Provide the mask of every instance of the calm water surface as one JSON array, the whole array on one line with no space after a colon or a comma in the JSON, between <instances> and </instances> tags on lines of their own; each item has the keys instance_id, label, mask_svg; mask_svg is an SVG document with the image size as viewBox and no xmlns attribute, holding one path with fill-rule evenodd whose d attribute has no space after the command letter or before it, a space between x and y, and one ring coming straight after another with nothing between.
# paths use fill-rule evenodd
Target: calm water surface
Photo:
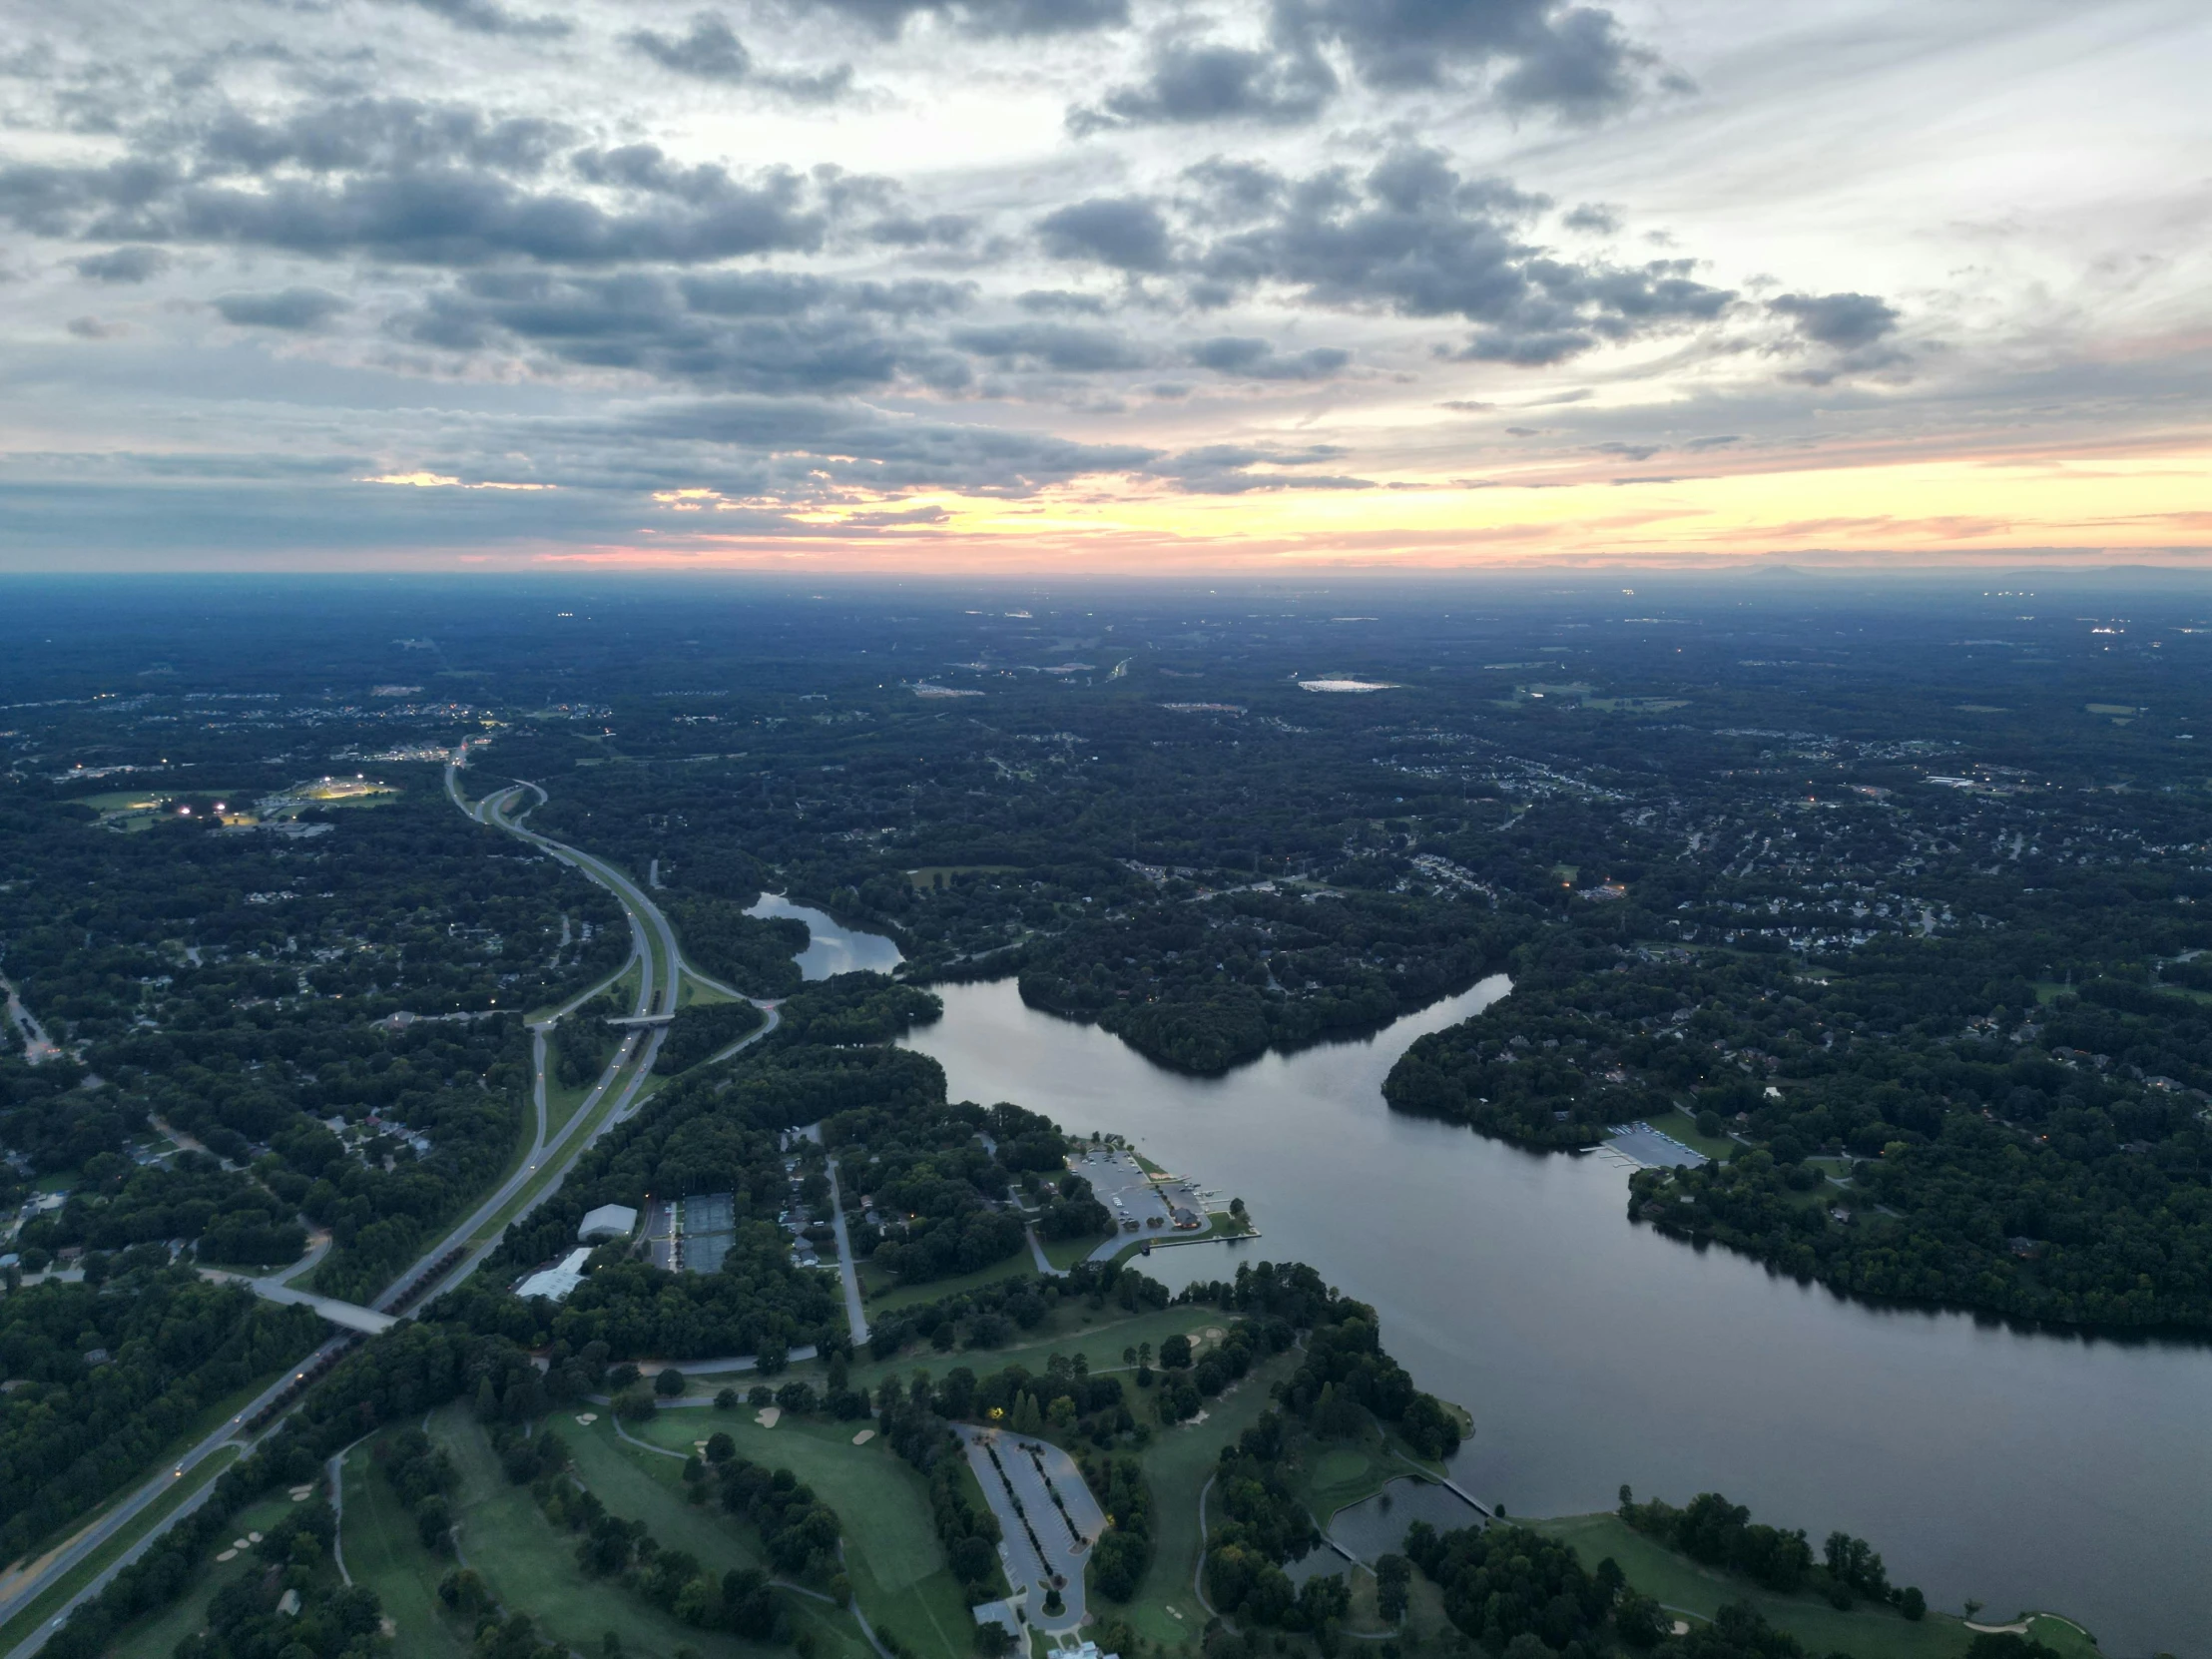
<instances>
[{"instance_id":1,"label":"calm water surface","mask_svg":"<svg viewBox=\"0 0 2212 1659\"><path fill-rule=\"evenodd\" d=\"M764 893L745 913L757 917L794 917L807 922L812 937L809 947L797 957L805 979L812 981L858 969L889 973L902 959L902 954L888 937L844 928L822 910L790 903L783 895Z\"/></svg>"},{"instance_id":2,"label":"calm water surface","mask_svg":"<svg viewBox=\"0 0 2212 1659\"><path fill-rule=\"evenodd\" d=\"M1716 1488L1773 1523L1864 1535L1939 1608L1976 1596L1995 1614L2045 1607L2085 1622L2110 1654L2212 1655L2212 1348L2024 1334L1962 1316L1870 1309L1783 1279L1724 1251L1699 1252L1628 1224L1624 1172L1600 1158L1533 1157L1453 1127L1389 1113L1379 1085L1414 1037L1462 1019L1509 989L1499 977L1364 1040L1263 1059L1221 1080L1188 1079L1157 1068L1108 1034L1024 1008L1012 982L942 987L946 1017L909 1040L945 1065L953 1099L1020 1101L1074 1129L1128 1132L1154 1160L1249 1202L1265 1238L1254 1245L1163 1250L1147 1270L1172 1284L1231 1274L1239 1260L1304 1260L1382 1314L1385 1343L1423 1385L1468 1407L1479 1426L1453 1471L1473 1494L1529 1516L1609 1508L1620 1483L1676 1501Z\"/></svg>"}]
</instances>

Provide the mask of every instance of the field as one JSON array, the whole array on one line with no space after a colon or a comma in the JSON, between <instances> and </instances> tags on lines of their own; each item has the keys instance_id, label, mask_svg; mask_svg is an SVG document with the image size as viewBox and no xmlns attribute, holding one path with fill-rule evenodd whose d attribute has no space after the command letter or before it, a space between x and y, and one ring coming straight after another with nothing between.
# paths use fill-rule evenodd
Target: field
<instances>
[{"instance_id":1,"label":"field","mask_svg":"<svg viewBox=\"0 0 2212 1659\"><path fill-rule=\"evenodd\" d=\"M582 1576L574 1566L574 1537L547 1521L527 1489L508 1482L482 1429L464 1409L448 1406L431 1418L432 1434L450 1452L460 1470L461 1484L453 1499L460 1554L505 1607L530 1611L557 1642L580 1651L597 1651L609 1630L619 1637L625 1654L671 1659L680 1648L690 1647L707 1659L751 1659L775 1650L683 1624L642 1598ZM703 1538L710 1543L701 1560L730 1567L751 1560L736 1528L702 1513L642 1475L601 1494L616 1512L645 1520L656 1536L673 1547L693 1548ZM823 1659L858 1659L857 1637L847 1620L817 1613L795 1599L793 1611L800 1628L816 1628ZM612 1466L582 1443L591 1438L564 1421L580 1468L606 1475Z\"/></svg>"},{"instance_id":2,"label":"field","mask_svg":"<svg viewBox=\"0 0 2212 1659\"><path fill-rule=\"evenodd\" d=\"M845 1566L858 1606L875 1630L895 1633L903 1644L929 1659L964 1659L972 1650L972 1619L938 1545L923 1482L879 1437L856 1447L852 1436L868 1425L786 1417L773 1430L759 1426L752 1412L687 1409L662 1413L629 1433L639 1440L689 1456L694 1442L718 1430L730 1433L741 1455L764 1465L789 1467L838 1513L844 1530ZM601 1486L601 1476L614 1477L606 1459L622 1459L634 1470L627 1494L639 1479L662 1481L671 1503L682 1507L682 1494L674 1489L680 1461L620 1441L603 1423L571 1437L584 1478L619 1512L632 1512L612 1485Z\"/></svg>"},{"instance_id":3,"label":"field","mask_svg":"<svg viewBox=\"0 0 2212 1659\"><path fill-rule=\"evenodd\" d=\"M1912 1623L1890 1609L1862 1602L1850 1612L1840 1612L1814 1597L1778 1595L1739 1577L1705 1567L1636 1532L1610 1512L1522 1523L1571 1544L1589 1569L1608 1555L1617 1561L1632 1586L1652 1595L1677 1613L1708 1619L1727 1601L1747 1601L1775 1625L1796 1635L1813 1653L1847 1652L1857 1659L1956 1659L1968 1645L1971 1633L1953 1616L1932 1612L1924 1620ZM2096 1647L2062 1620L2038 1620L2031 1634L2073 1659L2089 1659Z\"/></svg>"},{"instance_id":4,"label":"field","mask_svg":"<svg viewBox=\"0 0 2212 1659\"><path fill-rule=\"evenodd\" d=\"M469 1647L456 1622L444 1614L434 1586L453 1563L423 1548L412 1521L387 1482L373 1470L370 1443L362 1443L346 1454L343 1465L343 1500L339 1542L343 1562L350 1580L376 1590L385 1615L395 1621L395 1643L400 1651L433 1659L459 1659Z\"/></svg>"},{"instance_id":5,"label":"field","mask_svg":"<svg viewBox=\"0 0 2212 1659\"><path fill-rule=\"evenodd\" d=\"M898 1286L867 1261L857 1265L865 1305L871 1312L887 1313L1035 1273L1033 1259L1026 1245L1002 1261L968 1274L950 1277L910 1286Z\"/></svg>"}]
</instances>

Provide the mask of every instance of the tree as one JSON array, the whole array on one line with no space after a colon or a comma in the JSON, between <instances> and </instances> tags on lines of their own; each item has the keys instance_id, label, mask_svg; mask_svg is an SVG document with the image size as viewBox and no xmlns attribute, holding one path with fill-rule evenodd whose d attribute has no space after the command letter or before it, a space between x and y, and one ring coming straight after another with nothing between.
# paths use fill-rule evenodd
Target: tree
<instances>
[{"instance_id":1,"label":"tree","mask_svg":"<svg viewBox=\"0 0 2212 1659\"><path fill-rule=\"evenodd\" d=\"M686 1381L683 1374L674 1367L667 1367L660 1372L654 1383L655 1392L665 1398L674 1398L683 1394L686 1387Z\"/></svg>"},{"instance_id":2,"label":"tree","mask_svg":"<svg viewBox=\"0 0 2212 1659\"><path fill-rule=\"evenodd\" d=\"M1394 1625L1404 1617L1407 1608L1410 1564L1404 1556L1394 1553L1386 1553L1378 1558L1376 1565L1379 1610L1384 1621Z\"/></svg>"},{"instance_id":3,"label":"tree","mask_svg":"<svg viewBox=\"0 0 2212 1659\"><path fill-rule=\"evenodd\" d=\"M1192 1345L1189 1337L1182 1334L1174 1334L1163 1340L1159 1349L1161 1367L1168 1370L1187 1370L1192 1364Z\"/></svg>"}]
</instances>

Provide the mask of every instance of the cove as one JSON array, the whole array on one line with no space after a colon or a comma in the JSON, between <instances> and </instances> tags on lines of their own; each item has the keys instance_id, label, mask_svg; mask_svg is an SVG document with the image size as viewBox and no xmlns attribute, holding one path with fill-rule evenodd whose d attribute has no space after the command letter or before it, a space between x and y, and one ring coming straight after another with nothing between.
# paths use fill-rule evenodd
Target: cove
<instances>
[{"instance_id":1,"label":"cove","mask_svg":"<svg viewBox=\"0 0 2212 1659\"><path fill-rule=\"evenodd\" d=\"M1773 1524L1868 1537L1900 1581L1920 1584L1933 1606L1955 1612L1970 1595L2001 1620L2024 1608L2052 1609L2087 1624L2110 1655L2212 1653L2212 1346L2024 1332L1962 1314L1866 1307L1721 1250L1699 1251L1629 1224L1624 1173L1606 1159L1528 1155L1458 1127L1390 1113L1379 1092L1383 1075L1416 1036L1461 1020L1510 990L1500 975L1361 1040L1265 1057L1217 1080L1186 1077L1155 1066L1109 1034L1024 1007L1012 981L938 987L945 1016L905 1041L944 1064L951 1098L1022 1103L1074 1130L1126 1132L1156 1162L1250 1203L1264 1238L1243 1246L1199 1245L1156 1252L1145 1270L1173 1286L1232 1274L1240 1260L1303 1260L1382 1314L1385 1344L1423 1386L1469 1408L1478 1426L1452 1471L1472 1494L1530 1517L1610 1508L1620 1483L1678 1502L1716 1488Z\"/></svg>"},{"instance_id":2,"label":"cove","mask_svg":"<svg viewBox=\"0 0 2212 1659\"><path fill-rule=\"evenodd\" d=\"M903 958L895 943L884 935L844 928L824 911L790 902L785 896L764 892L745 913L755 917L793 917L807 922L811 936L810 945L796 957L805 980L814 981L856 970L891 972Z\"/></svg>"}]
</instances>

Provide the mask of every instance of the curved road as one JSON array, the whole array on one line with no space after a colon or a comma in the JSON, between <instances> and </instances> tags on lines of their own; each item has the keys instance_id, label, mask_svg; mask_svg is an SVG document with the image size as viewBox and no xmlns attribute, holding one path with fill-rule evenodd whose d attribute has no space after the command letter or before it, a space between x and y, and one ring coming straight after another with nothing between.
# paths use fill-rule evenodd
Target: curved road
<instances>
[{"instance_id":1,"label":"curved road","mask_svg":"<svg viewBox=\"0 0 2212 1659\"><path fill-rule=\"evenodd\" d=\"M432 1246L365 1309L289 1289L273 1279L249 1282L249 1288L275 1301L303 1302L336 1323L369 1332L394 1322L383 1309L447 1253L476 1241L476 1246L419 1293L414 1312L429 1303L431 1291L461 1282L499 1245L507 1229L557 1191L572 1164L603 1132L633 1115L663 1040L664 1028L630 1031L590 1093L559 1131L548 1135L544 1029L599 991L603 984L583 993L534 1028L536 1126L531 1147L518 1168L463 1221ZM446 769L446 789L455 806L483 825L508 831L609 889L627 911L640 980L634 1011L639 1016L674 1014L685 974L728 996L741 994L684 962L673 926L641 886L612 864L526 829L520 820L548 797L536 784L515 783L469 805L458 788L465 754ZM108 1510L0 1593L1 1625L141 1514L180 1478L234 1439L244 1421L281 1393L308 1366L347 1339L337 1338L278 1380L240 1412ZM72 1614L181 1519L200 1507L214 1487L211 1480L99 1573L49 1620L8 1652L5 1659L29 1659ZM749 998L768 1016L762 1027L713 1058L723 1060L773 1032L781 1022L777 1005ZM508 1205L516 1205L504 1226L492 1225ZM599 1111L611 1091L615 1097L612 1111Z\"/></svg>"}]
</instances>

